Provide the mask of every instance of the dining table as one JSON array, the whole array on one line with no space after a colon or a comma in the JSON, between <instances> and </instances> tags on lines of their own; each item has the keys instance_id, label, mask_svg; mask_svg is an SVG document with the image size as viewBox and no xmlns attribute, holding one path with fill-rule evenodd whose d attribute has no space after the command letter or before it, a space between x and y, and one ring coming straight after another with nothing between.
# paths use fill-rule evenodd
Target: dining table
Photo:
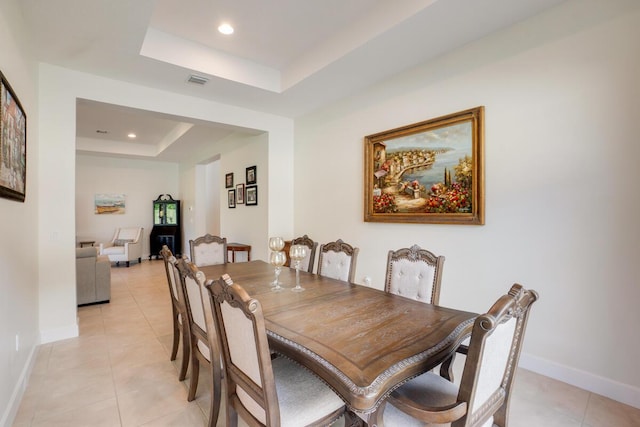
<instances>
[{"instance_id":1,"label":"dining table","mask_svg":"<svg viewBox=\"0 0 640 427\"><path fill-rule=\"evenodd\" d=\"M346 282L303 271L299 272L300 284L306 290L292 293L296 280L295 268L283 267L279 277L285 288L278 292L272 291L271 284L274 279L274 266L260 260L223 264L200 267L207 279L218 280L224 273L261 303L271 350L295 361L309 369L329 385L345 402L350 412L370 426L376 418L376 411L391 392L405 382L432 369L454 354L461 342L469 336L477 314L417 301L392 294L370 287Z\"/></svg>"}]
</instances>

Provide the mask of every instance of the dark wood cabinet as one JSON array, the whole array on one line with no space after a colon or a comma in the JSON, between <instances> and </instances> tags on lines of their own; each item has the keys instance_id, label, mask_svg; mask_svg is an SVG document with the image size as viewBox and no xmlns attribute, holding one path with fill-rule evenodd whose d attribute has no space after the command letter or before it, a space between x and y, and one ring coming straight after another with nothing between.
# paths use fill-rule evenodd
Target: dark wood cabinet
<instances>
[{"instance_id":1,"label":"dark wood cabinet","mask_svg":"<svg viewBox=\"0 0 640 427\"><path fill-rule=\"evenodd\" d=\"M167 194L163 194L153 201L153 227L150 236L150 252L149 259L155 256L157 259L161 258L160 251L165 244L176 257L182 255L182 243L180 201L173 199L171 195Z\"/></svg>"}]
</instances>

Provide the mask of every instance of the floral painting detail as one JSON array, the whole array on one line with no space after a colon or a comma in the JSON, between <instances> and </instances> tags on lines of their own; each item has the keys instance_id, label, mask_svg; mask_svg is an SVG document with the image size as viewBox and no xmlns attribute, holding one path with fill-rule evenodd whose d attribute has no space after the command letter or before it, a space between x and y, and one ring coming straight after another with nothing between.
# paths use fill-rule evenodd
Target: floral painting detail
<instances>
[{"instance_id":1,"label":"floral painting detail","mask_svg":"<svg viewBox=\"0 0 640 427\"><path fill-rule=\"evenodd\" d=\"M484 224L483 139L483 106L474 109L365 137L365 221Z\"/></svg>"},{"instance_id":2,"label":"floral painting detail","mask_svg":"<svg viewBox=\"0 0 640 427\"><path fill-rule=\"evenodd\" d=\"M374 208L375 212L382 213L391 213L397 211L397 207L395 201L395 196L388 194L382 194L378 196L374 196Z\"/></svg>"}]
</instances>

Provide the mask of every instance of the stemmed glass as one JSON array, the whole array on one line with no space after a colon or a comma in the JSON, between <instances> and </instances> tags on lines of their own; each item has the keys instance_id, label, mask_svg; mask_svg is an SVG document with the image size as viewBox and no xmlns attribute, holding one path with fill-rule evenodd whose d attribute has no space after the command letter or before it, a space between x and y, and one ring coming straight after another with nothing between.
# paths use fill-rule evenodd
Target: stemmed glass
<instances>
[{"instance_id":1,"label":"stemmed glass","mask_svg":"<svg viewBox=\"0 0 640 427\"><path fill-rule=\"evenodd\" d=\"M290 254L291 259L295 261L296 279L296 286L291 290L295 292L299 292L305 290L300 285L300 276L299 278L300 263L306 256L308 251L308 247L304 245L292 245L290 249L289 256Z\"/></svg>"},{"instance_id":2,"label":"stemmed glass","mask_svg":"<svg viewBox=\"0 0 640 427\"><path fill-rule=\"evenodd\" d=\"M279 281L279 276L281 271L281 267L286 263L286 254L282 250L284 247L284 239L281 237L271 237L269 240L269 248L273 251L270 255L270 263L275 266L275 280L271 284L273 288L272 290L277 292L282 290L281 284Z\"/></svg>"},{"instance_id":3,"label":"stemmed glass","mask_svg":"<svg viewBox=\"0 0 640 427\"><path fill-rule=\"evenodd\" d=\"M269 239L269 248L273 251L282 251L284 247L285 243L283 238L281 237L272 237L270 238Z\"/></svg>"},{"instance_id":4,"label":"stemmed glass","mask_svg":"<svg viewBox=\"0 0 640 427\"><path fill-rule=\"evenodd\" d=\"M279 276L281 272L281 268L286 262L286 255L284 251L275 251L270 253L270 263L275 266L275 279L272 283L272 291L277 292L282 290L281 284L279 281Z\"/></svg>"}]
</instances>

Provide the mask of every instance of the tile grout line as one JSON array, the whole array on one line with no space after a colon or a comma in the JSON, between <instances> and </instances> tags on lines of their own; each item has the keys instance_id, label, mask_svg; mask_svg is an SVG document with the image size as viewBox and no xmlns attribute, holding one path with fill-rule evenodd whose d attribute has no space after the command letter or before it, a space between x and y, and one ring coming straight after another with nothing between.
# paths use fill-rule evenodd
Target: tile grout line
<instances>
[{"instance_id":1,"label":"tile grout line","mask_svg":"<svg viewBox=\"0 0 640 427\"><path fill-rule=\"evenodd\" d=\"M113 367L112 350L110 343L110 336L107 335L106 330L106 324L103 316L103 324L105 335L106 343L107 341L109 362L114 391L116 401L116 405L118 412L118 416L119 422L121 427L124 426L124 422L121 409L120 394L119 396L118 390L115 379L115 375ZM135 299L129 288L127 281L123 279L123 284L125 287L129 296ZM103 313L101 309L101 313Z\"/></svg>"},{"instance_id":2,"label":"tile grout line","mask_svg":"<svg viewBox=\"0 0 640 427\"><path fill-rule=\"evenodd\" d=\"M584 412L582 416L581 424L579 424L583 427L585 427L586 426L585 421L586 423L587 414L589 410L589 407L591 403L593 397L593 393L591 392L589 392L587 400L587 404L585 406Z\"/></svg>"}]
</instances>

